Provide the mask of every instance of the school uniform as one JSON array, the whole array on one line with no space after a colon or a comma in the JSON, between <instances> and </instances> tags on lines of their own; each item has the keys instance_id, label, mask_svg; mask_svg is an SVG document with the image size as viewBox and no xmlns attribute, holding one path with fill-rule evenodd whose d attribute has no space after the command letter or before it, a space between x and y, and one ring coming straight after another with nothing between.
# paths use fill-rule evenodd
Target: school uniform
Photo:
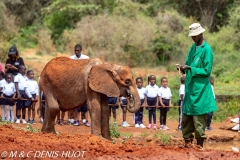
<instances>
[{"instance_id":1,"label":"school uniform","mask_svg":"<svg viewBox=\"0 0 240 160\"><path fill-rule=\"evenodd\" d=\"M142 106L144 102L144 98L145 88L143 87L141 88L137 88L138 93L140 98L141 103L141 107L140 108L135 114L135 124L143 124L143 107Z\"/></svg>"},{"instance_id":2,"label":"school uniform","mask_svg":"<svg viewBox=\"0 0 240 160\"><path fill-rule=\"evenodd\" d=\"M87 112L88 110L88 108L87 103L82 106L74 110L77 112Z\"/></svg>"},{"instance_id":3,"label":"school uniform","mask_svg":"<svg viewBox=\"0 0 240 160\"><path fill-rule=\"evenodd\" d=\"M107 98L108 104L115 105L117 102L117 97L113 97L107 96ZM115 106L109 106L109 109L117 109L120 107L117 105Z\"/></svg>"},{"instance_id":4,"label":"school uniform","mask_svg":"<svg viewBox=\"0 0 240 160\"><path fill-rule=\"evenodd\" d=\"M125 97L121 97L122 101L121 109L122 108L126 108L127 103L127 99Z\"/></svg>"},{"instance_id":5,"label":"school uniform","mask_svg":"<svg viewBox=\"0 0 240 160\"><path fill-rule=\"evenodd\" d=\"M33 98L37 98L35 97L39 95L38 90L38 85L36 81L32 79L27 79L27 83L28 89ZM32 100L26 100L24 104L27 108L28 107L32 105ZM28 96L27 98L29 98Z\"/></svg>"},{"instance_id":6,"label":"school uniform","mask_svg":"<svg viewBox=\"0 0 240 160\"><path fill-rule=\"evenodd\" d=\"M182 109L183 101L181 99L181 95L183 95L184 97L185 91L185 84L181 84L179 90L179 99L180 97L178 104L180 106L179 109L179 122L178 129L181 129L182 127Z\"/></svg>"},{"instance_id":7,"label":"school uniform","mask_svg":"<svg viewBox=\"0 0 240 160\"><path fill-rule=\"evenodd\" d=\"M6 113L8 114L8 120L12 120L10 121L14 122L14 118L13 111L14 101L10 99L3 99L2 115L2 117L5 117ZM9 82L5 82L4 86L3 84L3 90L2 88L3 93L3 97L6 98L13 98L15 91L16 93L15 84L13 82L7 83Z\"/></svg>"},{"instance_id":8,"label":"school uniform","mask_svg":"<svg viewBox=\"0 0 240 160\"><path fill-rule=\"evenodd\" d=\"M169 87L162 87L162 85L159 89L158 96L162 99L162 103L166 106L169 106L169 103L172 96L171 91ZM160 107L160 125L166 125L167 112L169 111L169 107L164 107L166 108Z\"/></svg>"},{"instance_id":9,"label":"school uniform","mask_svg":"<svg viewBox=\"0 0 240 160\"><path fill-rule=\"evenodd\" d=\"M78 58L75 54L69 57L70 58L76 60L85 59L89 59L89 56L82 54L80 54L82 55Z\"/></svg>"},{"instance_id":10,"label":"school uniform","mask_svg":"<svg viewBox=\"0 0 240 160\"><path fill-rule=\"evenodd\" d=\"M148 106L156 106L157 101L158 91L159 87L156 84L153 86L149 84L150 85L146 86L144 95L145 94L147 97L147 102ZM147 107L147 108L149 112L149 124L152 124L152 116L153 118L154 124L156 124L156 107Z\"/></svg>"},{"instance_id":11,"label":"school uniform","mask_svg":"<svg viewBox=\"0 0 240 160\"><path fill-rule=\"evenodd\" d=\"M7 82L5 81L7 80L4 79L0 80L0 88L3 88L3 85ZM3 99L0 98L0 105L4 104L3 103ZM2 94L2 90L0 90L0 96Z\"/></svg>"},{"instance_id":12,"label":"school uniform","mask_svg":"<svg viewBox=\"0 0 240 160\"><path fill-rule=\"evenodd\" d=\"M212 119L213 115L213 112L209 112L208 114L207 112L207 117L206 126L207 131L208 130L211 124ZM215 100L215 97L214 88L212 84L211 86L214 98Z\"/></svg>"},{"instance_id":13,"label":"school uniform","mask_svg":"<svg viewBox=\"0 0 240 160\"><path fill-rule=\"evenodd\" d=\"M18 82L18 88L21 98L26 98L25 94L29 97L27 98L32 98L32 95L30 93L27 82L27 78L23 75L19 73L14 77L14 82ZM25 103L24 100L17 100L16 105L16 109L21 109L25 107Z\"/></svg>"}]
</instances>

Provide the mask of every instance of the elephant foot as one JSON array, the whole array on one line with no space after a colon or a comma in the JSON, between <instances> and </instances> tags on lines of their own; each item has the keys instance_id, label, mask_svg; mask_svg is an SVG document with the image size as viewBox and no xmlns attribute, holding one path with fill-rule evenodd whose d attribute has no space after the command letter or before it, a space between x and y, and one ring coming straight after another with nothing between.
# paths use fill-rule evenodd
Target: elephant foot
<instances>
[{"instance_id":1,"label":"elephant foot","mask_svg":"<svg viewBox=\"0 0 240 160\"><path fill-rule=\"evenodd\" d=\"M49 128L47 129L42 128L41 131L41 132L46 133L52 133L56 134L56 132L54 128L52 129Z\"/></svg>"},{"instance_id":2,"label":"elephant foot","mask_svg":"<svg viewBox=\"0 0 240 160\"><path fill-rule=\"evenodd\" d=\"M112 138L109 136L105 137L102 137L110 141L112 141Z\"/></svg>"},{"instance_id":3,"label":"elephant foot","mask_svg":"<svg viewBox=\"0 0 240 160\"><path fill-rule=\"evenodd\" d=\"M102 134L102 137L108 140L112 141L112 138L110 137L110 133L108 134Z\"/></svg>"}]
</instances>

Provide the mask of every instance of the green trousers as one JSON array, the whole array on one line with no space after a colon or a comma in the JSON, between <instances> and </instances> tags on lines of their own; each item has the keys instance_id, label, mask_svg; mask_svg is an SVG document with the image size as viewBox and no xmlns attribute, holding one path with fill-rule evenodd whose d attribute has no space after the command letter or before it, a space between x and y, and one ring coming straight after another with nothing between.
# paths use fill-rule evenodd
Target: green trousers
<instances>
[{"instance_id":1,"label":"green trousers","mask_svg":"<svg viewBox=\"0 0 240 160\"><path fill-rule=\"evenodd\" d=\"M194 134L195 132L195 138L198 139L206 139L205 131L206 123L207 114L200 115L196 116L187 115L183 114L182 125L182 130L183 138L185 139L189 139L193 140L194 138L193 132Z\"/></svg>"}]
</instances>

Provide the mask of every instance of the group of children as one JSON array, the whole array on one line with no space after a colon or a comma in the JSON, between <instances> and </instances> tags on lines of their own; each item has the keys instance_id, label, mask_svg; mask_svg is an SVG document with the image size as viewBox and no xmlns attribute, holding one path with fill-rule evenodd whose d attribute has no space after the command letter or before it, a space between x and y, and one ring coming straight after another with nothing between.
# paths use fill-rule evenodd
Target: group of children
<instances>
[{"instance_id":1,"label":"group of children","mask_svg":"<svg viewBox=\"0 0 240 160\"><path fill-rule=\"evenodd\" d=\"M157 129L156 120L156 112L158 108L160 111L160 130L167 130L170 128L166 126L167 114L169 110L172 105L171 99L172 95L170 88L168 86L168 79L162 76L160 86L159 88L156 83L156 78L153 74L148 77L148 84L145 89L143 86L143 79L140 77L136 78L137 90L139 94L141 102L141 106L139 110L134 114L134 123L136 128L147 128L143 123L143 111L145 107L148 111L148 122L147 129ZM123 118L122 127L130 127L126 120L126 107L127 103L126 98L122 97L108 97L109 111L109 119L111 116L111 110L116 124L116 111L117 110L119 102L123 112ZM179 103L178 101L179 109L179 121L178 130L181 131L182 129L182 109L185 91L185 78L184 76L179 79L181 83L179 90ZM207 114L207 123L206 130L212 130L214 129L210 126L211 124L213 114L212 112ZM214 79L211 75L210 82L212 87L213 95L214 93L213 87L214 83Z\"/></svg>"},{"instance_id":2,"label":"group of children","mask_svg":"<svg viewBox=\"0 0 240 160\"><path fill-rule=\"evenodd\" d=\"M23 124L30 123L34 124L36 123L35 118L35 106L36 102L38 99L38 85L36 81L34 79L34 74L32 70L27 71L27 76L25 76L26 72L26 70L25 66L21 65L20 64L18 71L18 75L14 76L10 73L6 73L5 75L3 71L0 71L0 103L2 110L2 115L1 120L4 121L9 121L12 123L17 122L15 123L20 123L21 120ZM15 98L16 100L16 122L15 119L13 108L15 104ZM25 120L26 110L27 107L28 109L28 121Z\"/></svg>"},{"instance_id":3,"label":"group of children","mask_svg":"<svg viewBox=\"0 0 240 160\"><path fill-rule=\"evenodd\" d=\"M4 74L4 72L0 70L0 103L2 110L2 121L9 121L12 123L20 123L20 119L23 124L29 123L34 124L36 123L35 118L35 106L38 99L38 85L34 78L34 72L31 70L27 71L27 76L25 76L26 70L25 66L21 65L19 67L18 73L15 77L10 73ZM148 84L145 89L143 86L143 79L140 77L136 78L137 90L139 94L141 102L141 106L139 110L134 114L134 123L136 128L146 128L146 127L143 123L143 111L145 107L148 111L148 122L147 128L152 129L157 129L156 120L156 112L158 108L160 111L160 129L165 130L169 129L166 124L167 116L169 109L172 105L171 99L172 95L170 88L168 86L168 80L166 77L162 77L160 87L157 86L156 82L156 78L153 74L148 77ZM116 110L120 103L123 113L123 118L122 127L128 127L130 126L126 120L127 107L127 101L125 97L108 97L109 111L109 117L111 117L111 112L113 113L113 117L116 124ZM82 115L82 119L84 124L89 127L90 125L88 121L88 109L86 104L84 106L72 111L68 111L68 120L67 124L72 124L79 127L80 123L79 119L81 111ZM185 80L185 76L180 78L181 83L179 91L179 122L178 129L181 130L182 126L182 106L184 98ZM66 112L58 113L56 124L63 125L63 121L65 113ZM208 113L207 125L206 130L213 130L210 126L213 113ZM44 115L44 102L42 102L42 109L41 120L43 123ZM16 100L16 122L14 114L13 109L15 104L14 97ZM28 109L28 121L25 120L26 108ZM214 79L212 76L210 80L213 90ZM42 93L42 99L46 98Z\"/></svg>"},{"instance_id":4,"label":"group of children","mask_svg":"<svg viewBox=\"0 0 240 160\"><path fill-rule=\"evenodd\" d=\"M166 77L162 77L161 80L161 87L156 86L156 76L152 75L148 77L148 84L145 89L143 86L143 79L140 77L136 78L137 90L139 94L141 102L141 106L139 110L133 115L134 119L135 127L138 128L146 128L146 127L143 123L143 111L145 107L148 111L148 117L149 123L147 126L147 128L157 129L156 122L156 110L159 109L160 111L160 129L164 130L168 130L169 129L166 124L167 114L167 113L172 105L171 100L172 94L170 88L166 85L168 85L168 80ZM110 108L109 117L111 117L111 111L112 109L114 119L116 120L116 110L118 107L118 103L120 100L120 105L123 111L123 121L122 126L125 127L131 126L127 123L126 118L126 106L127 102L125 98L123 97L118 98L116 97L108 97L108 102L110 106L109 105Z\"/></svg>"}]
</instances>

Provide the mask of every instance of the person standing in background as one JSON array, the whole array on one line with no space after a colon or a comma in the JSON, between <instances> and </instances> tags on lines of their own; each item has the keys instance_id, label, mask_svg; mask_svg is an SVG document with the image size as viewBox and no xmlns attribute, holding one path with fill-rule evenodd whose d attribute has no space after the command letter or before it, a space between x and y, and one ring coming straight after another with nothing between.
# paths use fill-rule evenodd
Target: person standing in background
<instances>
[{"instance_id":1,"label":"person standing in background","mask_svg":"<svg viewBox=\"0 0 240 160\"><path fill-rule=\"evenodd\" d=\"M180 78L181 83L179 91L179 98L180 98L178 103L179 107L179 121L178 130L181 131L182 129L182 109L184 97L185 91L185 76L184 76Z\"/></svg>"},{"instance_id":2,"label":"person standing in background","mask_svg":"<svg viewBox=\"0 0 240 160\"><path fill-rule=\"evenodd\" d=\"M192 147L192 142L194 138L193 132L195 133L195 137L197 141L197 145L199 145L202 149L203 143L206 138L205 132L207 113L217 110L216 102L214 98L209 80L212 71L213 59L213 53L211 48L207 42L204 39L202 33L206 30L198 23L194 23L189 26L189 35L194 42L189 51L188 55L186 59L185 65L179 67L183 74L186 74L185 87L185 93L183 105L183 115L182 132L185 143L185 147Z\"/></svg>"},{"instance_id":3,"label":"person standing in background","mask_svg":"<svg viewBox=\"0 0 240 160\"><path fill-rule=\"evenodd\" d=\"M144 105L144 101L145 95L144 97L145 89L143 86L143 81L142 77L138 77L137 79L136 77L137 90L141 101L141 105L139 110L135 113L135 128L146 128L146 127L143 123L143 114L145 103Z\"/></svg>"},{"instance_id":4,"label":"person standing in background","mask_svg":"<svg viewBox=\"0 0 240 160\"><path fill-rule=\"evenodd\" d=\"M19 56L19 53L16 46L12 46L9 50L8 55L8 59L6 60L5 67L5 73L10 73L14 75L12 76L16 76L18 74L18 70L20 65L25 66L24 62L22 58L22 57Z\"/></svg>"},{"instance_id":5,"label":"person standing in background","mask_svg":"<svg viewBox=\"0 0 240 160\"><path fill-rule=\"evenodd\" d=\"M213 115L213 112L209 112L208 114L207 112L207 122L205 130L209 130L210 131L214 129L210 126L211 124L212 119ZM214 98L215 100L214 86L214 77L212 76L211 75L210 80L211 86Z\"/></svg>"},{"instance_id":6,"label":"person standing in background","mask_svg":"<svg viewBox=\"0 0 240 160\"><path fill-rule=\"evenodd\" d=\"M79 108L75 110L68 111L68 122L66 123L71 124L71 116L72 112L74 116L74 119L77 119L77 117L80 117L80 111L81 113L82 121L85 126L90 127L90 125L88 121L88 108L87 104L85 105L84 105L82 109L80 108ZM88 59L90 58L86 55L82 54L82 46L80 44L76 44L74 48L74 50L75 54L69 57L70 58L76 60ZM79 122L75 120L74 123L75 126L81 125L80 124Z\"/></svg>"}]
</instances>

